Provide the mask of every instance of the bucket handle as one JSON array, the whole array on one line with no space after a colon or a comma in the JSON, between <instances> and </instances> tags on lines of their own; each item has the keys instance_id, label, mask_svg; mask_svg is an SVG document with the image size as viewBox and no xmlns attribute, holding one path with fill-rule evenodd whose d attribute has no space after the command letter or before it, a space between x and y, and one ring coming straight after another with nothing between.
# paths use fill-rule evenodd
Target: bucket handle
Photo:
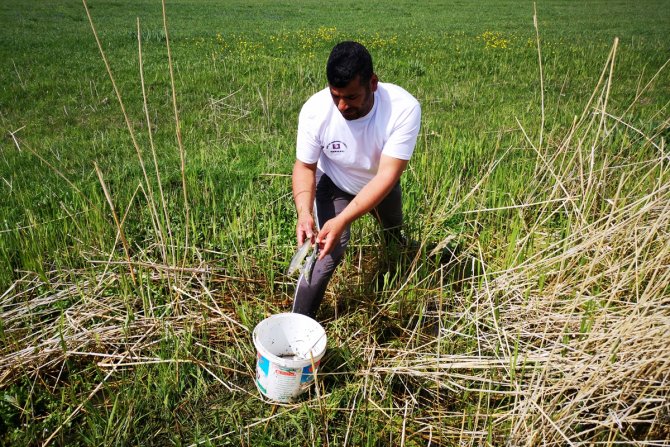
<instances>
[{"instance_id":1,"label":"bucket handle","mask_svg":"<svg viewBox=\"0 0 670 447\"><path fill-rule=\"evenodd\" d=\"M313 348L326 334L325 335L325 331L321 336L317 338L315 342L306 350L297 354L297 357L307 359L309 358Z\"/></svg>"}]
</instances>

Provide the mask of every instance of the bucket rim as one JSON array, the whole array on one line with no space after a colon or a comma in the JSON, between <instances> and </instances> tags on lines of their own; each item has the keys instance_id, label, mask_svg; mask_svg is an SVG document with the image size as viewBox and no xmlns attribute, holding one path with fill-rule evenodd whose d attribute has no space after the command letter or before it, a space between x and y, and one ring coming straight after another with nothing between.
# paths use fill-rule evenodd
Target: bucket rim
<instances>
[{"instance_id":1,"label":"bucket rim","mask_svg":"<svg viewBox=\"0 0 670 447\"><path fill-rule=\"evenodd\" d=\"M273 363L286 368L303 368L312 364L312 358L315 367L325 353L327 346L327 339L325 330L319 322L308 316L301 314L289 312L285 312L269 316L258 323L254 328L252 336L254 345L258 353ZM290 318L306 319L309 320L309 324L315 326L318 332L318 336L317 340L313 345L311 350L312 357L302 358L299 360L280 357L270 352L258 339L258 330L263 324L267 324L271 320ZM326 339L323 343L323 347L319 352L315 353L313 348L320 344L322 339Z\"/></svg>"}]
</instances>

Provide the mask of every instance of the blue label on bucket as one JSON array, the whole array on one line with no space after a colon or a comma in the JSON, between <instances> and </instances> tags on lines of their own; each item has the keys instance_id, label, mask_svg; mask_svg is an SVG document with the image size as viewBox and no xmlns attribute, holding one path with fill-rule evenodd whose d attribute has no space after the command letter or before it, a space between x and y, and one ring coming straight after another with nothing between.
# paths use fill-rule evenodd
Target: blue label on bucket
<instances>
[{"instance_id":1,"label":"blue label on bucket","mask_svg":"<svg viewBox=\"0 0 670 447\"><path fill-rule=\"evenodd\" d=\"M302 372L301 381L302 384L312 381L314 377L313 376L313 370L312 365L308 365L303 368ZM318 361L317 364L318 366Z\"/></svg>"},{"instance_id":2,"label":"blue label on bucket","mask_svg":"<svg viewBox=\"0 0 670 447\"><path fill-rule=\"evenodd\" d=\"M258 354L258 368L262 371L263 371L266 377L269 373L269 368L270 364L269 360L262 356L262 355Z\"/></svg>"},{"instance_id":3,"label":"blue label on bucket","mask_svg":"<svg viewBox=\"0 0 670 447\"><path fill-rule=\"evenodd\" d=\"M259 389L263 394L267 394L267 392L266 388L262 386L259 379L258 380L257 378L256 383Z\"/></svg>"}]
</instances>

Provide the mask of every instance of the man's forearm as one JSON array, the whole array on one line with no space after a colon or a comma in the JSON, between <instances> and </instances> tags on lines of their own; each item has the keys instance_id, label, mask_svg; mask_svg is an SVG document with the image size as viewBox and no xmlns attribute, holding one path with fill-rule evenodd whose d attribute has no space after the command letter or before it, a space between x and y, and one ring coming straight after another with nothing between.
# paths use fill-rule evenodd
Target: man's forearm
<instances>
[{"instance_id":1,"label":"man's forearm","mask_svg":"<svg viewBox=\"0 0 670 447\"><path fill-rule=\"evenodd\" d=\"M292 181L293 197L297 214L299 215L305 212L311 214L314 200L315 188L315 175L316 165L308 165L298 160L295 162L293 170Z\"/></svg>"},{"instance_id":2,"label":"man's forearm","mask_svg":"<svg viewBox=\"0 0 670 447\"><path fill-rule=\"evenodd\" d=\"M404 160L388 159L383 162L377 175L362 189L342 212L338 217L347 224L351 224L355 220L369 212L377 206L388 194L398 181L407 164Z\"/></svg>"},{"instance_id":3,"label":"man's forearm","mask_svg":"<svg viewBox=\"0 0 670 447\"><path fill-rule=\"evenodd\" d=\"M397 181L388 181L388 179L373 178L354 198L338 217L342 219L346 224L350 224L360 217L368 213L378 205L391 190Z\"/></svg>"}]
</instances>

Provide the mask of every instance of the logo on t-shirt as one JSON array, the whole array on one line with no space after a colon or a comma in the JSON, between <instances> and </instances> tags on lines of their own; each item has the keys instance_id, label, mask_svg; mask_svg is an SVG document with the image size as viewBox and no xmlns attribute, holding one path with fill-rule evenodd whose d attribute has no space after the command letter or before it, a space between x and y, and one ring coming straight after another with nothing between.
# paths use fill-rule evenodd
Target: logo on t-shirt
<instances>
[{"instance_id":1,"label":"logo on t-shirt","mask_svg":"<svg viewBox=\"0 0 670 447\"><path fill-rule=\"evenodd\" d=\"M347 149L347 145L343 142L338 140L337 140L330 142L326 147L327 152L331 154L343 153Z\"/></svg>"}]
</instances>

